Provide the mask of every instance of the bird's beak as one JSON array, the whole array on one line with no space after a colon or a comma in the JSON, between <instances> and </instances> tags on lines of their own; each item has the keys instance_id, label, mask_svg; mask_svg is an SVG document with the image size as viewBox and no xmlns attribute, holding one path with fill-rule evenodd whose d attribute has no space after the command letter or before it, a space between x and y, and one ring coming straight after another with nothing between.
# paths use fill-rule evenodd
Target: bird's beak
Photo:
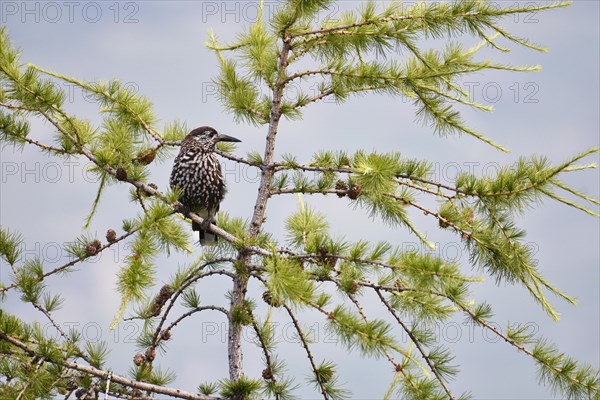
<instances>
[{"instance_id":1,"label":"bird's beak","mask_svg":"<svg viewBox=\"0 0 600 400\"><path fill-rule=\"evenodd\" d=\"M219 134L216 139L217 139L217 142L240 142L242 141L238 139L227 135L221 134Z\"/></svg>"}]
</instances>

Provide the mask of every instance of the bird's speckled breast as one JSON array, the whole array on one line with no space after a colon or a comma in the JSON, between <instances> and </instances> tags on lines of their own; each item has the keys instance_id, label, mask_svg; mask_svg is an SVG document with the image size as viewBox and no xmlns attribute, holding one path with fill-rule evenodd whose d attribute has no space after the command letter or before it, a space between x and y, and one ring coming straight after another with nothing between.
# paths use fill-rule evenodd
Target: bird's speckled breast
<instances>
[{"instance_id":1,"label":"bird's speckled breast","mask_svg":"<svg viewBox=\"0 0 600 400\"><path fill-rule=\"evenodd\" d=\"M173 169L170 180L171 187L176 186L183 190L181 202L192 209L206 209L214 212L218 210L219 203L222 201L226 192L226 186L221 171L221 167L218 160L212 152L205 152L198 143L193 142L188 146L182 147L180 152L175 160L175 164L179 167Z\"/></svg>"}]
</instances>

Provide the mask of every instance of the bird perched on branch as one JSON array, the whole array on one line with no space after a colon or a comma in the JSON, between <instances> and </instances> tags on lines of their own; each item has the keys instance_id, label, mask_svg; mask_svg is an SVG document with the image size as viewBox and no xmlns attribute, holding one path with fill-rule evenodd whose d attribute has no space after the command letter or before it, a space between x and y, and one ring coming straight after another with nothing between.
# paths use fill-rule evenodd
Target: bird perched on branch
<instances>
[{"instance_id":1,"label":"bird perched on branch","mask_svg":"<svg viewBox=\"0 0 600 400\"><path fill-rule=\"evenodd\" d=\"M233 137L221 134L211 127L204 126L192 130L181 143L180 151L175 159L170 179L170 187L182 189L182 194L179 200L185 208L185 212L193 212L205 219L203 224L192 223L192 231L199 231L199 237L201 245L215 245L217 241L217 236L208 230L213 218L217 212L226 192L226 186L219 162L215 154L215 147L218 142L241 142Z\"/></svg>"}]
</instances>

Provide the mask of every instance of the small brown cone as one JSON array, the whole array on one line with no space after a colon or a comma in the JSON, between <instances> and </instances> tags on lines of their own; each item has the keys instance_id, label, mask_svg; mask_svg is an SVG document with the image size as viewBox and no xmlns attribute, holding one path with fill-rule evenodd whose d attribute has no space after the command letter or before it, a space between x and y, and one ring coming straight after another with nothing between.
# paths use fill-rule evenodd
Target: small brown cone
<instances>
[{"instance_id":1,"label":"small brown cone","mask_svg":"<svg viewBox=\"0 0 600 400\"><path fill-rule=\"evenodd\" d=\"M341 198L345 196L347 193L348 188L346 183L345 181L340 179L340 180L337 181L335 185L335 189L339 191L344 191L336 193L337 196Z\"/></svg>"},{"instance_id":2,"label":"small brown cone","mask_svg":"<svg viewBox=\"0 0 600 400\"><path fill-rule=\"evenodd\" d=\"M144 355L143 355L140 353L136 353L134 357L133 356L133 361L136 366L140 366L144 363L145 359Z\"/></svg>"},{"instance_id":3,"label":"small brown cone","mask_svg":"<svg viewBox=\"0 0 600 400\"><path fill-rule=\"evenodd\" d=\"M153 148L148 150L144 152L140 152L135 159L137 161L145 165L147 165L153 162L156 156L157 151Z\"/></svg>"},{"instance_id":4,"label":"small brown cone","mask_svg":"<svg viewBox=\"0 0 600 400\"><path fill-rule=\"evenodd\" d=\"M355 183L348 189L347 194L347 195L350 199L355 200L361 195L362 189L360 185Z\"/></svg>"},{"instance_id":5,"label":"small brown cone","mask_svg":"<svg viewBox=\"0 0 600 400\"><path fill-rule=\"evenodd\" d=\"M170 340L172 336L172 334L170 330L165 330L167 331L163 331L161 335L161 338L166 341Z\"/></svg>"},{"instance_id":6,"label":"small brown cone","mask_svg":"<svg viewBox=\"0 0 600 400\"><path fill-rule=\"evenodd\" d=\"M270 368L267 368L262 371L262 375L263 379L268 380L272 380L273 376L272 372Z\"/></svg>"},{"instance_id":7,"label":"small brown cone","mask_svg":"<svg viewBox=\"0 0 600 400\"><path fill-rule=\"evenodd\" d=\"M263 293L262 297L265 302L266 303L271 306L275 307L279 307L282 305L281 302L274 299L272 293L268 290Z\"/></svg>"},{"instance_id":8,"label":"small brown cone","mask_svg":"<svg viewBox=\"0 0 600 400\"><path fill-rule=\"evenodd\" d=\"M162 308L166 302L173 293L173 289L168 285L166 283L161 289L159 293L156 297L152 305L151 316L155 317L160 315Z\"/></svg>"},{"instance_id":9,"label":"small brown cone","mask_svg":"<svg viewBox=\"0 0 600 400\"><path fill-rule=\"evenodd\" d=\"M90 256L95 256L99 250L91 243L87 245L85 249L86 251L86 255L92 257Z\"/></svg>"},{"instance_id":10,"label":"small brown cone","mask_svg":"<svg viewBox=\"0 0 600 400\"><path fill-rule=\"evenodd\" d=\"M127 172L123 167L118 167L116 170L116 179L120 181L124 181L127 180L128 177Z\"/></svg>"},{"instance_id":11,"label":"small brown cone","mask_svg":"<svg viewBox=\"0 0 600 400\"><path fill-rule=\"evenodd\" d=\"M155 348L148 348L145 354L145 359L150 362L154 361L156 355L156 351Z\"/></svg>"},{"instance_id":12,"label":"small brown cone","mask_svg":"<svg viewBox=\"0 0 600 400\"><path fill-rule=\"evenodd\" d=\"M106 239L109 243L113 243L116 242L117 238L117 236L116 231L112 229L108 229L107 233L106 234Z\"/></svg>"}]
</instances>

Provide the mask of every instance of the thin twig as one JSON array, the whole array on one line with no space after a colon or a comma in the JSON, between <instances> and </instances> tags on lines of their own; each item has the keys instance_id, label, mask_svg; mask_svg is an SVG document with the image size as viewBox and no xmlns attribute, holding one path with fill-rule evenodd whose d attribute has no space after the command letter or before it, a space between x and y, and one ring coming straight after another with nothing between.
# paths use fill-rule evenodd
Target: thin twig
<instances>
[{"instance_id":1,"label":"thin twig","mask_svg":"<svg viewBox=\"0 0 600 400\"><path fill-rule=\"evenodd\" d=\"M259 341L265 360L266 366L268 370L269 374L267 375L263 374L263 378L266 380L270 380L275 386L277 382L274 372L272 359L267 345L253 315L252 320L252 325L256 335ZM280 399L279 393L275 391L275 399L278 400Z\"/></svg>"},{"instance_id":2,"label":"thin twig","mask_svg":"<svg viewBox=\"0 0 600 400\"><path fill-rule=\"evenodd\" d=\"M71 340L68 336L63 330L60 326L53 318L48 310L47 310L38 303L36 302L31 302L32 305L38 310L44 314L49 321L63 338L66 342L71 342Z\"/></svg>"},{"instance_id":3,"label":"thin twig","mask_svg":"<svg viewBox=\"0 0 600 400\"><path fill-rule=\"evenodd\" d=\"M450 399L454 400L455 398L439 373L437 369L429 358L421 344L410 329L408 327L402 320L398 314L389 303L381 293L380 289L375 289L375 291L384 305L402 328L407 334L415 345L423 358Z\"/></svg>"},{"instance_id":4,"label":"thin twig","mask_svg":"<svg viewBox=\"0 0 600 400\"><path fill-rule=\"evenodd\" d=\"M190 316L198 312L209 310L218 311L222 313L226 316L229 321L230 319L229 311L223 307L212 305L208 305L206 306L199 306L194 308L183 314L167 326L165 332L171 331L174 327L178 325L181 321Z\"/></svg>"},{"instance_id":5,"label":"thin twig","mask_svg":"<svg viewBox=\"0 0 600 400\"><path fill-rule=\"evenodd\" d=\"M138 201L145 215L149 214L148 213L148 211L144 203L142 196L141 190L138 188L136 188L136 193Z\"/></svg>"},{"instance_id":6,"label":"thin twig","mask_svg":"<svg viewBox=\"0 0 600 400\"><path fill-rule=\"evenodd\" d=\"M245 158L240 156L237 156L233 154L228 152L224 152L219 150L215 150L215 153L225 158L235 162L244 164L261 169L263 166L251 162Z\"/></svg>"},{"instance_id":7,"label":"thin twig","mask_svg":"<svg viewBox=\"0 0 600 400\"><path fill-rule=\"evenodd\" d=\"M407 15L402 15L386 17L376 19L361 21L349 24L341 25L334 26L329 28L322 28L315 30L300 32L292 36L295 38L298 37L313 36L322 37L327 34L334 33L341 31L345 31L366 26L403 20L419 18L420 17L411 14Z\"/></svg>"},{"instance_id":8,"label":"thin twig","mask_svg":"<svg viewBox=\"0 0 600 400\"><path fill-rule=\"evenodd\" d=\"M362 318L365 323L368 323L369 321L365 313L363 308L358 301L354 295L348 293L347 295L349 299L350 299L357 309ZM401 364L396 361L386 348L384 349L384 353L389 362L393 365L395 370L398 371L402 370ZM340 284L336 282L337 286L341 289Z\"/></svg>"},{"instance_id":9,"label":"thin twig","mask_svg":"<svg viewBox=\"0 0 600 400\"><path fill-rule=\"evenodd\" d=\"M69 268L80 262L92 257L92 256L84 255L73 260L65 264L45 273L39 277L38 282L42 281L46 278L57 273L64 271ZM105 245L98 249L96 255L100 254L104 250L123 240L137 232L140 228L135 228L129 232L119 237L114 241ZM16 283L14 283L8 286L0 288L0 294L14 288L18 286Z\"/></svg>"},{"instance_id":10,"label":"thin twig","mask_svg":"<svg viewBox=\"0 0 600 400\"><path fill-rule=\"evenodd\" d=\"M325 195L328 194L332 194L345 195L347 191L339 189L329 189L307 188L293 188L289 189L271 189L269 193L270 196L277 195L302 193L303 194L321 194Z\"/></svg>"},{"instance_id":11,"label":"thin twig","mask_svg":"<svg viewBox=\"0 0 600 400\"><path fill-rule=\"evenodd\" d=\"M15 400L20 400L22 399L33 380L32 378L31 380L29 380L24 384L22 389L18 394ZM44 357L41 357L37 363L34 371L34 375L37 374L38 370L40 369L44 362Z\"/></svg>"},{"instance_id":12,"label":"thin twig","mask_svg":"<svg viewBox=\"0 0 600 400\"><path fill-rule=\"evenodd\" d=\"M221 258L223 259L212 260L201 265L193 272L189 276L179 289L174 292L170 297L169 304L165 310L157 327L155 330L152 340L152 349L156 348L159 344L161 340L161 335L162 329L170 312L175 304L178 298L183 292L188 287L198 280L213 275L227 275L232 276L229 271L219 270L210 271L200 274L198 272L210 265L217 264L223 262L232 262L231 258Z\"/></svg>"},{"instance_id":13,"label":"thin twig","mask_svg":"<svg viewBox=\"0 0 600 400\"><path fill-rule=\"evenodd\" d=\"M311 365L314 375L324 399L328 400L329 398L328 394L323 382L321 381L317 366L309 346L308 341L304 334L302 329L292 310L288 306L284 304L283 306L286 310L291 319L294 326L307 356Z\"/></svg>"},{"instance_id":14,"label":"thin twig","mask_svg":"<svg viewBox=\"0 0 600 400\"><path fill-rule=\"evenodd\" d=\"M298 164L274 163L273 167L275 171L292 170L298 169L306 171L323 172L330 172L351 173L355 173L355 170L349 167L331 167L317 166Z\"/></svg>"}]
</instances>

